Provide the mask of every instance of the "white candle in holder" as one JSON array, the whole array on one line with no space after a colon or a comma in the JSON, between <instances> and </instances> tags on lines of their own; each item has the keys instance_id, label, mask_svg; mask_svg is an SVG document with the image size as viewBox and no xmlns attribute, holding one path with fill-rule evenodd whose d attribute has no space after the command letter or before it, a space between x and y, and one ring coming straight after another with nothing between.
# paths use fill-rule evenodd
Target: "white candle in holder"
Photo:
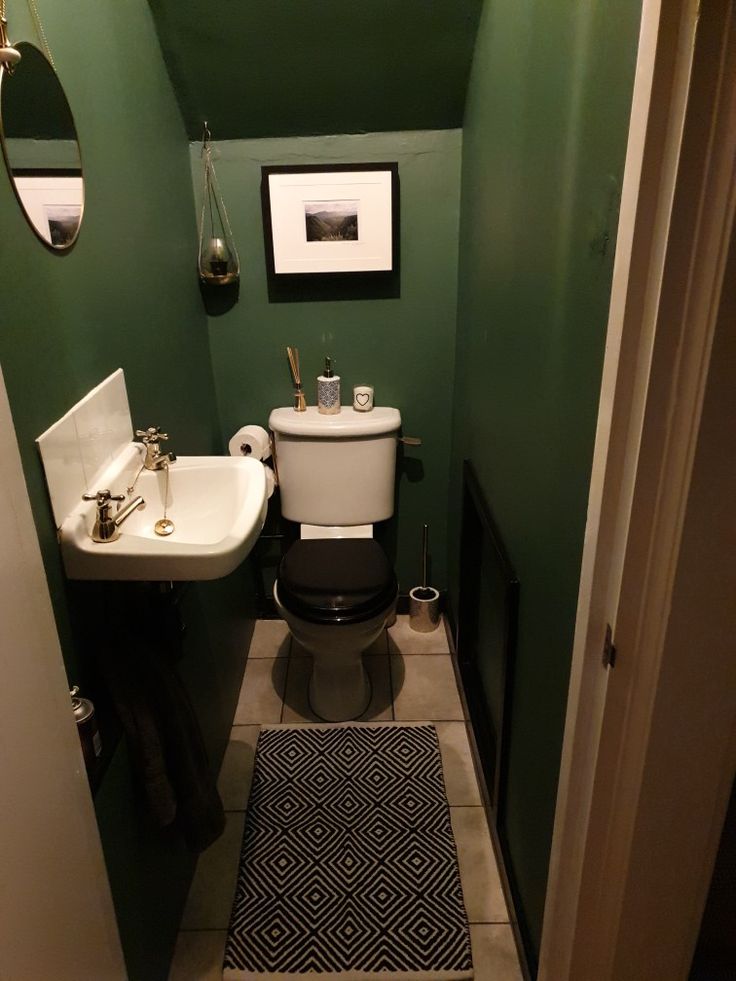
<instances>
[{"instance_id":1,"label":"white candle in holder","mask_svg":"<svg viewBox=\"0 0 736 981\"><path fill-rule=\"evenodd\" d=\"M353 387L353 407L355 411L366 412L371 411L374 406L374 390L372 386L366 385L358 385Z\"/></svg>"}]
</instances>

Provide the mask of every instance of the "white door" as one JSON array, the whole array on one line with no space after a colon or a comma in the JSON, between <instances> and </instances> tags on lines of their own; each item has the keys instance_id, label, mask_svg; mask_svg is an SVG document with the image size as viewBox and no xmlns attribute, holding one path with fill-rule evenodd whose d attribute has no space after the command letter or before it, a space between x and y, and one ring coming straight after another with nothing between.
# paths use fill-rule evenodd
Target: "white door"
<instances>
[{"instance_id":1,"label":"white door","mask_svg":"<svg viewBox=\"0 0 736 981\"><path fill-rule=\"evenodd\" d=\"M58 981L123 981L126 975L93 806L69 697L68 686L4 383L0 372L0 685L0 971L1 981L26 981L43 978Z\"/></svg>"}]
</instances>

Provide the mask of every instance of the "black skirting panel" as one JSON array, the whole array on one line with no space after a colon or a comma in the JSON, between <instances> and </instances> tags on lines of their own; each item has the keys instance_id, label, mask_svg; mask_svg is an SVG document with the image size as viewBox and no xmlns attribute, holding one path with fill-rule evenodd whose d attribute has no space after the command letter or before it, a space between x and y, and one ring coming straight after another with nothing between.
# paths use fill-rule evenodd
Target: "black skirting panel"
<instances>
[{"instance_id":1,"label":"black skirting panel","mask_svg":"<svg viewBox=\"0 0 736 981\"><path fill-rule=\"evenodd\" d=\"M475 746L485 780L489 810L489 822L499 863L499 869L521 957L524 977L533 977L536 972L535 957L509 854L505 820L512 696L516 648L520 584L472 463L466 459L463 466L463 496L460 550L460 573L456 644L459 669L473 732Z\"/></svg>"},{"instance_id":2,"label":"black skirting panel","mask_svg":"<svg viewBox=\"0 0 736 981\"><path fill-rule=\"evenodd\" d=\"M513 674L518 612L519 584L471 462L465 460L460 563L460 582L457 641L459 664L494 816L502 809L506 778L509 718L508 711Z\"/></svg>"}]
</instances>

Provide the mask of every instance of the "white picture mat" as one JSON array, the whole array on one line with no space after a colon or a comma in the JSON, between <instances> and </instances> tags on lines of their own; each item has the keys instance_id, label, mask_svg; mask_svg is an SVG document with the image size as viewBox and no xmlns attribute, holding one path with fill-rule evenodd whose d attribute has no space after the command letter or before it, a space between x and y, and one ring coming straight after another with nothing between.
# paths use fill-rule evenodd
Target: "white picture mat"
<instances>
[{"instance_id":1,"label":"white picture mat","mask_svg":"<svg viewBox=\"0 0 736 981\"><path fill-rule=\"evenodd\" d=\"M81 213L84 198L83 177L56 177L48 175L46 176L19 176L14 179L18 194L28 217L39 233L47 241L51 241L48 215L46 209L48 205L78 207Z\"/></svg>"},{"instance_id":2,"label":"white picture mat","mask_svg":"<svg viewBox=\"0 0 736 981\"><path fill-rule=\"evenodd\" d=\"M390 271L393 265L392 250L392 171L355 171L340 172L268 174L275 274L373 271ZM345 200L358 202L358 241L307 242L305 209L306 203Z\"/></svg>"}]
</instances>

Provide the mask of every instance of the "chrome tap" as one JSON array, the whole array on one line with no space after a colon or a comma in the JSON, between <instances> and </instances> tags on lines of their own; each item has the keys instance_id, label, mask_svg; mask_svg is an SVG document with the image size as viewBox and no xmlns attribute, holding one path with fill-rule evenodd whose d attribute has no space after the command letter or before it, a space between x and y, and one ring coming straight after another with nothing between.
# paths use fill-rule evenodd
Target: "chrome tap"
<instances>
[{"instance_id":1,"label":"chrome tap","mask_svg":"<svg viewBox=\"0 0 736 981\"><path fill-rule=\"evenodd\" d=\"M176 455L172 452L160 453L160 442L168 440L168 434L160 432L160 427L150 427L146 430L136 430L136 436L140 438L146 449L146 455L143 466L148 470L159 470L176 461Z\"/></svg>"},{"instance_id":2,"label":"chrome tap","mask_svg":"<svg viewBox=\"0 0 736 981\"><path fill-rule=\"evenodd\" d=\"M120 525L137 509L145 505L144 499L139 495L131 500L127 505L116 513L114 518L111 514L112 501L121 502L125 499L125 495L112 495L109 489L98 490L95 494L83 494L83 501L96 501L97 511L96 519L91 536L93 541L97 543L107 543L117 540L120 536Z\"/></svg>"}]
</instances>

